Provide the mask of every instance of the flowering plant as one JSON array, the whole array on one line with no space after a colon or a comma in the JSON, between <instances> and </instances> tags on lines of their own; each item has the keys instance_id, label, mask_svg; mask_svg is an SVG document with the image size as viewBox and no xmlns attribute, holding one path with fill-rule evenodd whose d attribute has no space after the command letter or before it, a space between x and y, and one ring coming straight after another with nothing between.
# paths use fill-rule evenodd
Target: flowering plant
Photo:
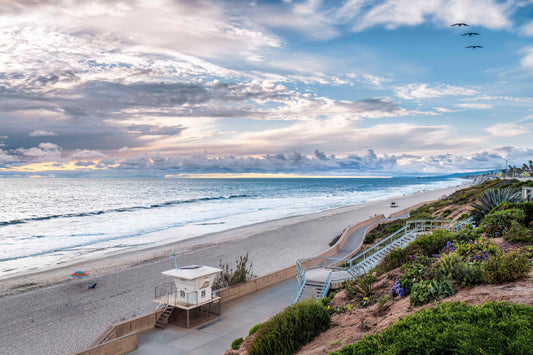
<instances>
[{"instance_id":1,"label":"flowering plant","mask_svg":"<svg viewBox=\"0 0 533 355\"><path fill-rule=\"evenodd\" d=\"M396 296L403 297L407 295L408 294L404 288L403 289L402 285L398 279L394 284L391 289L391 296Z\"/></svg>"}]
</instances>

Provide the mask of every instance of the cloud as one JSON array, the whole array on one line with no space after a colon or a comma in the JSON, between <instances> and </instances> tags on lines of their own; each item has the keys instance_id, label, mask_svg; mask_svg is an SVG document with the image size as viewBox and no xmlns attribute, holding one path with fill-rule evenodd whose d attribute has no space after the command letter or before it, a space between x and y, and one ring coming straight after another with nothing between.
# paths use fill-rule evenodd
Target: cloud
<instances>
[{"instance_id":1,"label":"cloud","mask_svg":"<svg viewBox=\"0 0 533 355\"><path fill-rule=\"evenodd\" d=\"M36 130L29 133L28 136L33 137L50 136L57 136L57 134L51 131L41 130Z\"/></svg>"},{"instance_id":2,"label":"cloud","mask_svg":"<svg viewBox=\"0 0 533 355\"><path fill-rule=\"evenodd\" d=\"M501 96L481 95L482 96L471 97L464 99L460 99L463 100L473 101L488 100L503 100L512 102L523 103L533 103L533 97L521 97Z\"/></svg>"},{"instance_id":3,"label":"cloud","mask_svg":"<svg viewBox=\"0 0 533 355\"><path fill-rule=\"evenodd\" d=\"M72 159L86 159L101 158L106 157L106 155L100 152L93 150L89 150L85 149L83 150L78 150L69 157Z\"/></svg>"},{"instance_id":4,"label":"cloud","mask_svg":"<svg viewBox=\"0 0 533 355\"><path fill-rule=\"evenodd\" d=\"M410 84L403 86L399 86L394 89L397 96L404 99L410 100L424 98L432 98L444 96L471 96L477 94L475 90L454 86L443 84L431 87L429 84L422 83L418 84Z\"/></svg>"},{"instance_id":5,"label":"cloud","mask_svg":"<svg viewBox=\"0 0 533 355\"><path fill-rule=\"evenodd\" d=\"M14 156L0 149L0 164L11 163L18 161L16 160L18 159Z\"/></svg>"},{"instance_id":6,"label":"cloud","mask_svg":"<svg viewBox=\"0 0 533 355\"><path fill-rule=\"evenodd\" d=\"M463 103L461 104L460 104L455 105L462 108L479 109L492 109L493 107L493 105L480 103Z\"/></svg>"},{"instance_id":7,"label":"cloud","mask_svg":"<svg viewBox=\"0 0 533 355\"><path fill-rule=\"evenodd\" d=\"M338 12L338 17L353 24L352 31L360 31L377 26L383 26L388 29L392 29L402 26L414 26L429 22L441 26L447 26L458 21L463 21L473 25L480 26L495 30L510 28L512 23L509 17L512 12L512 3L500 3L493 0L434 0L430 1L422 0L393 0L377 1L377 4L364 0L349 0Z\"/></svg>"},{"instance_id":8,"label":"cloud","mask_svg":"<svg viewBox=\"0 0 533 355\"><path fill-rule=\"evenodd\" d=\"M522 135L529 134L529 129L524 125L520 125L513 123L500 123L493 125L486 128L486 131L497 137L509 137Z\"/></svg>"},{"instance_id":9,"label":"cloud","mask_svg":"<svg viewBox=\"0 0 533 355\"><path fill-rule=\"evenodd\" d=\"M457 110L453 110L448 108L440 107L435 107L434 110L440 113L451 113L459 111Z\"/></svg>"},{"instance_id":10,"label":"cloud","mask_svg":"<svg viewBox=\"0 0 533 355\"><path fill-rule=\"evenodd\" d=\"M51 143L41 143L36 147L32 147L27 149L23 148L16 149L16 153L21 156L21 160L25 159L29 161L45 162L60 161L62 160L61 153L61 149L58 145Z\"/></svg>"},{"instance_id":11,"label":"cloud","mask_svg":"<svg viewBox=\"0 0 533 355\"><path fill-rule=\"evenodd\" d=\"M529 21L529 22L525 24L520 28L520 32L522 35L529 36L533 36L533 21Z\"/></svg>"},{"instance_id":12,"label":"cloud","mask_svg":"<svg viewBox=\"0 0 533 355\"><path fill-rule=\"evenodd\" d=\"M533 47L528 47L521 50L527 54L521 58L520 62L522 66L523 67L529 69L533 69Z\"/></svg>"},{"instance_id":13,"label":"cloud","mask_svg":"<svg viewBox=\"0 0 533 355\"><path fill-rule=\"evenodd\" d=\"M90 161L78 161L74 164L77 166L84 167L94 166L95 164L94 162Z\"/></svg>"},{"instance_id":14,"label":"cloud","mask_svg":"<svg viewBox=\"0 0 533 355\"><path fill-rule=\"evenodd\" d=\"M290 2L283 6L262 5L256 4L246 13L256 22L260 24L275 28L286 29L294 31L304 36L319 40L325 40L337 37L342 33L335 28L336 23L336 19L334 15L334 9L328 8L324 6L322 0L307 0L300 2Z\"/></svg>"}]
</instances>

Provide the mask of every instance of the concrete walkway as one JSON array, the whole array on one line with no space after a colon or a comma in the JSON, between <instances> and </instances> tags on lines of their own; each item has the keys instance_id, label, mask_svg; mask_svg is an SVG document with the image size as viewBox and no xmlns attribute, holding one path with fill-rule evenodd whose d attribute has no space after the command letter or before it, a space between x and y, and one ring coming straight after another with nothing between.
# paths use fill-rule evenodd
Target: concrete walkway
<instances>
[{"instance_id":1,"label":"concrete walkway","mask_svg":"<svg viewBox=\"0 0 533 355\"><path fill-rule=\"evenodd\" d=\"M163 355L200 354L204 355L211 354L222 354L231 347L232 341L240 337L245 338L250 330L255 324L267 321L273 315L281 311L288 306L292 295L297 286L297 279L290 279L240 298L221 304L221 316L211 321L189 329L181 328L170 324L163 330L156 328L146 332L139 334L138 349L130 354L141 355L149 355L156 354ZM342 249L334 257L343 257L347 255L360 245L369 226L365 226L354 231L347 239ZM323 271L317 268L316 272ZM379 222L390 220L384 219Z\"/></svg>"},{"instance_id":2,"label":"concrete walkway","mask_svg":"<svg viewBox=\"0 0 533 355\"><path fill-rule=\"evenodd\" d=\"M211 321L189 329L181 328L170 324L163 330L155 328L149 331L139 334L138 349L130 354L141 355L170 355L193 354L204 355L213 354L220 355L230 348L232 341L240 337L245 338L252 327L257 324L267 321L272 316L287 307L293 292L297 284L296 279L290 279L251 294L228 302L221 305L221 316Z\"/></svg>"}]
</instances>

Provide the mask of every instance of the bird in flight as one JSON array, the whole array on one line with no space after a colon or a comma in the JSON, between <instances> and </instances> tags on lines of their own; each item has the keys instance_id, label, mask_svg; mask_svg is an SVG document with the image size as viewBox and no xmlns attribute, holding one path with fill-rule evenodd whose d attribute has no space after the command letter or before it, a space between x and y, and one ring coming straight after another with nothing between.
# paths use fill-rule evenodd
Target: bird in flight
<instances>
[{"instance_id":1,"label":"bird in flight","mask_svg":"<svg viewBox=\"0 0 533 355\"><path fill-rule=\"evenodd\" d=\"M451 26L455 26L459 27L464 26L469 26L468 24L464 23L454 23L456 24L452 24Z\"/></svg>"},{"instance_id":2,"label":"bird in flight","mask_svg":"<svg viewBox=\"0 0 533 355\"><path fill-rule=\"evenodd\" d=\"M479 48L483 48L483 46L475 45L470 45L472 46L468 46L464 48L473 48L471 49Z\"/></svg>"},{"instance_id":3,"label":"bird in flight","mask_svg":"<svg viewBox=\"0 0 533 355\"><path fill-rule=\"evenodd\" d=\"M466 36L467 34L470 38L472 35L479 35L479 33L471 32L467 32L469 33L465 33L461 36Z\"/></svg>"}]
</instances>

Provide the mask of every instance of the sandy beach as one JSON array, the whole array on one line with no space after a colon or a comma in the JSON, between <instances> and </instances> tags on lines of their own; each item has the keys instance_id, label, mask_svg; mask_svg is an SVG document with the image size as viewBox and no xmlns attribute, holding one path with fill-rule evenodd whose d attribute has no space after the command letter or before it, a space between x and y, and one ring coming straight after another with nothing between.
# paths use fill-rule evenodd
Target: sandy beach
<instances>
[{"instance_id":1,"label":"sandy beach","mask_svg":"<svg viewBox=\"0 0 533 355\"><path fill-rule=\"evenodd\" d=\"M50 270L0 280L0 354L62 354L85 348L111 323L153 310L156 305L153 301L154 287L164 281L160 272L173 268L172 250L176 251L178 265L199 264L218 266L220 260L232 263L242 255L248 254L253 264L253 274L262 275L294 264L297 259L315 255L328 248L328 243L350 225L358 223L378 214L389 215L398 210L448 195L463 186L422 192L397 198L339 208L316 213L275 220L210 234L175 243L108 256L100 259L74 263ZM91 277L79 280L69 280L68 274L78 269L89 272ZM399 204L399 209L389 208L392 200ZM91 290L87 286L95 283L97 287ZM171 229L157 233L172 233Z\"/></svg>"}]
</instances>

